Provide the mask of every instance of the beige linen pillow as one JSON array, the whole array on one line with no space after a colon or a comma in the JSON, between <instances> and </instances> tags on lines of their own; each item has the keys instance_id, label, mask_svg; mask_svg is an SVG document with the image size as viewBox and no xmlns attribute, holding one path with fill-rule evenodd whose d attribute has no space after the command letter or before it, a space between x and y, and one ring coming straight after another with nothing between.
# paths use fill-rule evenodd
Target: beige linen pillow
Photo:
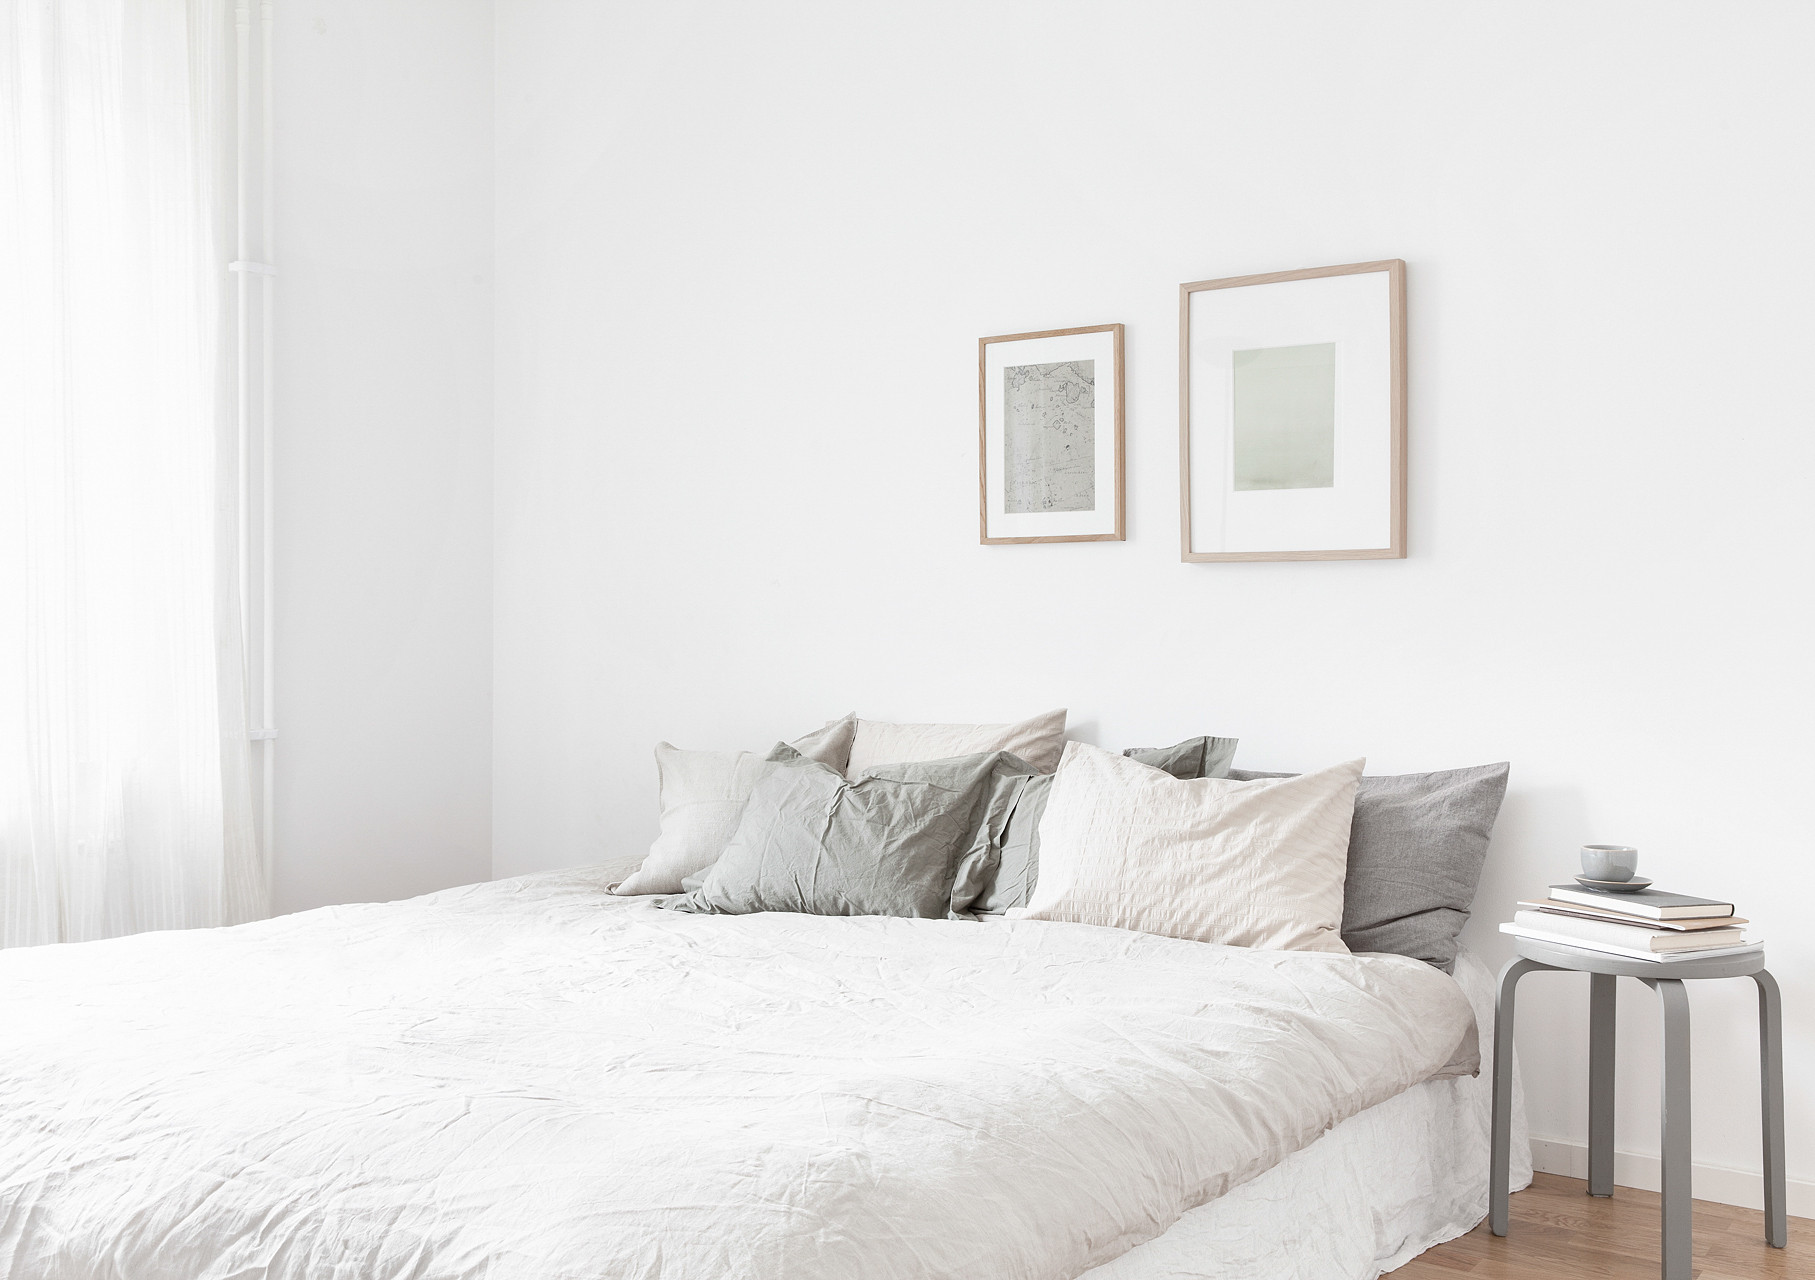
<instances>
[{"instance_id":1,"label":"beige linen pillow","mask_svg":"<svg viewBox=\"0 0 1815 1280\"><path fill-rule=\"evenodd\" d=\"M681 879L707 869L716 862L735 832L755 783L782 766L757 753L683 750L663 741L655 747L661 811L661 831L639 869L611 890L618 895L670 894L682 892ZM847 761L856 719L852 713L790 743L801 755L842 771Z\"/></svg>"},{"instance_id":2,"label":"beige linen pillow","mask_svg":"<svg viewBox=\"0 0 1815 1280\"><path fill-rule=\"evenodd\" d=\"M866 770L884 764L930 761L997 751L1011 752L1045 774L1057 768L1065 745L1066 709L1061 708L1014 724L901 724L858 719L856 723L846 774L853 779Z\"/></svg>"},{"instance_id":3,"label":"beige linen pillow","mask_svg":"<svg viewBox=\"0 0 1815 1280\"><path fill-rule=\"evenodd\" d=\"M1162 771L1086 744L1068 743L1039 828L1040 875L1027 907L1008 910L1009 918L1075 921L1208 942L1271 949L1348 952L1340 937L1347 849L1355 795L1364 762L1356 760L1314 773L1264 782L1217 779L1178 780Z\"/></svg>"}]
</instances>

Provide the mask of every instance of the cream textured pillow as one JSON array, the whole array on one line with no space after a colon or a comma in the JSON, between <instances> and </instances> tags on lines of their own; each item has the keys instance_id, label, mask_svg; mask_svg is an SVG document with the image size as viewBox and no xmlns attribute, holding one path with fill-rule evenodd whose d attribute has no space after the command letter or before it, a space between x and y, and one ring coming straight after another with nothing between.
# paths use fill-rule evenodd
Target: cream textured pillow
<instances>
[{"instance_id":1,"label":"cream textured pillow","mask_svg":"<svg viewBox=\"0 0 1815 1280\"><path fill-rule=\"evenodd\" d=\"M1340 937L1347 850L1355 796L1364 762L1357 760L1293 778L1245 782L1222 779L1183 780L1097 747L1068 743L1039 828L1041 872L1028 906L1007 911L1009 918L1075 921L1207 942L1271 949L1348 952Z\"/></svg>"},{"instance_id":2,"label":"cream textured pillow","mask_svg":"<svg viewBox=\"0 0 1815 1280\"><path fill-rule=\"evenodd\" d=\"M858 719L846 772L853 779L866 770L882 764L928 761L998 751L1011 752L1045 774L1057 768L1065 746L1066 710L1062 708L1014 724L901 724Z\"/></svg>"},{"instance_id":3,"label":"cream textured pillow","mask_svg":"<svg viewBox=\"0 0 1815 1280\"><path fill-rule=\"evenodd\" d=\"M755 783L782 766L756 753L682 750L662 741L655 746L661 811L661 831L638 871L613 888L618 895L670 894L682 892L681 879L709 868L717 860L735 832ZM790 743L803 756L842 771L848 756L856 716L848 715Z\"/></svg>"}]
</instances>

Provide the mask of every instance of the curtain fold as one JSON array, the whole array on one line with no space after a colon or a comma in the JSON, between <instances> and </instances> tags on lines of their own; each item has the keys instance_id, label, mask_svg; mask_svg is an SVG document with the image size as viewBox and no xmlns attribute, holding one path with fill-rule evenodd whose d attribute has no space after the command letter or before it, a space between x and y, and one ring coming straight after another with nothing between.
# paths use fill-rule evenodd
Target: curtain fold
<instances>
[{"instance_id":1,"label":"curtain fold","mask_svg":"<svg viewBox=\"0 0 1815 1280\"><path fill-rule=\"evenodd\" d=\"M252 817L241 604L241 476L229 263L235 215L234 12L226 0L0 0L0 516L0 946L75 941L145 930L235 923L268 913L268 890Z\"/></svg>"}]
</instances>

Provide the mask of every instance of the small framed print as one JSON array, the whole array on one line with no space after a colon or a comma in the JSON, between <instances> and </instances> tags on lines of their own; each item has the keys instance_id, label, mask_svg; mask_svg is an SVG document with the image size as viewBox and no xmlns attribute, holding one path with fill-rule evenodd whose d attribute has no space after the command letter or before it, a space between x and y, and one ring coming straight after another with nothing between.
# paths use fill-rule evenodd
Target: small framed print
<instances>
[{"instance_id":1,"label":"small framed print","mask_svg":"<svg viewBox=\"0 0 1815 1280\"><path fill-rule=\"evenodd\" d=\"M1404 262L1389 260L1183 284L1180 296L1181 530L1183 560L1189 562L1403 558L1405 554L1406 394Z\"/></svg>"},{"instance_id":2,"label":"small framed print","mask_svg":"<svg viewBox=\"0 0 1815 1280\"><path fill-rule=\"evenodd\" d=\"M981 543L994 544L1124 540L1124 326L1114 324L982 338L979 346Z\"/></svg>"}]
</instances>

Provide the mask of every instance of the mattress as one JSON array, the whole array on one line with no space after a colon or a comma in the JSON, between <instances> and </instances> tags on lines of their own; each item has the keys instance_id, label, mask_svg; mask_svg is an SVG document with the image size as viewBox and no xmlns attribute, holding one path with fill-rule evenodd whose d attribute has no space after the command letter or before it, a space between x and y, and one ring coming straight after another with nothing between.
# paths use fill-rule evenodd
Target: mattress
<instances>
[{"instance_id":1,"label":"mattress","mask_svg":"<svg viewBox=\"0 0 1815 1280\"><path fill-rule=\"evenodd\" d=\"M1492 1079L1485 1074L1429 1080L1349 1119L1265 1173L1185 1215L1162 1235L1085 1274L1085 1280L1370 1280L1407 1262L1427 1249L1472 1230L1487 1215ZM1491 1063L1495 981L1490 972L1464 947L1454 973L1476 1012L1482 1063ZM1516 1191L1530 1184L1532 1172L1522 1091L1515 1067L1511 1186Z\"/></svg>"},{"instance_id":2,"label":"mattress","mask_svg":"<svg viewBox=\"0 0 1815 1280\"><path fill-rule=\"evenodd\" d=\"M250 925L0 952L0 1273L43 1278L410 1277L414 1280L728 1276L753 1280L975 1276L1068 1280L1145 1245L1165 1265L1167 1229L1199 1207L1264 1185L1268 1171L1442 1070L1471 1039L1475 1014L1459 983L1414 960L1224 948L1084 925L794 916L693 917L605 894L600 874L582 871L476 885L399 903L330 908ZM1242 1229L1221 1212L1206 1219L1211 1236Z\"/></svg>"}]
</instances>

